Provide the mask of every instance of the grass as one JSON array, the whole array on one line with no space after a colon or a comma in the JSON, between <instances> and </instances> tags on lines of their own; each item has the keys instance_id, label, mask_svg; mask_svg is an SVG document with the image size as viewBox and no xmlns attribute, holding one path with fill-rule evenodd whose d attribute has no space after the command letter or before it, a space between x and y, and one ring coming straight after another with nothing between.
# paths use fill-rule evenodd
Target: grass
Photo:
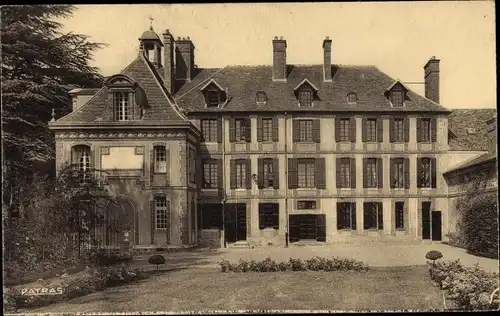
<instances>
[{"instance_id":1,"label":"grass","mask_svg":"<svg viewBox=\"0 0 500 316\"><path fill-rule=\"evenodd\" d=\"M150 279L141 281L135 284L109 289L65 302L29 311L37 313L56 312L126 312L234 310L354 310L358 311L377 310L422 310L443 309L441 293L431 281L426 266L411 266L409 267L374 268L366 272L348 272L344 271L328 272L227 273L223 273L210 269L190 269L160 274Z\"/></svg>"}]
</instances>

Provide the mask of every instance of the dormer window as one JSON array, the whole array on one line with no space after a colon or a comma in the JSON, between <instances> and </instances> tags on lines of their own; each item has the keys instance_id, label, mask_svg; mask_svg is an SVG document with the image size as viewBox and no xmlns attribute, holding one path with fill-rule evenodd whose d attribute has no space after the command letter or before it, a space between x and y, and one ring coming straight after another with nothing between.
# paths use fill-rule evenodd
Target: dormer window
<instances>
[{"instance_id":1,"label":"dormer window","mask_svg":"<svg viewBox=\"0 0 500 316\"><path fill-rule=\"evenodd\" d=\"M142 118L144 109L147 105L147 100L145 92L130 77L120 74L119 75L115 75L106 80L105 85L108 89L108 101L113 110L114 121L128 121Z\"/></svg>"},{"instance_id":2,"label":"dormer window","mask_svg":"<svg viewBox=\"0 0 500 316\"><path fill-rule=\"evenodd\" d=\"M309 107L313 106L314 97L318 90L309 80L305 79L294 89L294 90L298 99L299 105L301 107Z\"/></svg>"},{"instance_id":3,"label":"dormer window","mask_svg":"<svg viewBox=\"0 0 500 316\"><path fill-rule=\"evenodd\" d=\"M397 81L391 85L386 91L386 95L391 103L392 107L404 107L404 103L406 98L406 93L410 90L404 86L400 81Z\"/></svg>"},{"instance_id":4,"label":"dormer window","mask_svg":"<svg viewBox=\"0 0 500 316\"><path fill-rule=\"evenodd\" d=\"M221 96L219 91L207 91L206 94L206 102L207 106L212 107L218 107L220 103Z\"/></svg>"},{"instance_id":5,"label":"dormer window","mask_svg":"<svg viewBox=\"0 0 500 316\"><path fill-rule=\"evenodd\" d=\"M308 107L312 106L312 100L313 102L312 93L311 89L303 88L299 91L299 100L300 106L304 107Z\"/></svg>"},{"instance_id":6,"label":"dormer window","mask_svg":"<svg viewBox=\"0 0 500 316\"><path fill-rule=\"evenodd\" d=\"M347 103L352 104L358 103L357 102L357 94L353 92L352 92L348 94L347 95Z\"/></svg>"},{"instance_id":7,"label":"dormer window","mask_svg":"<svg viewBox=\"0 0 500 316\"><path fill-rule=\"evenodd\" d=\"M208 82L200 89L204 95L205 101L207 107L219 107L225 100L225 90L213 79L212 79Z\"/></svg>"},{"instance_id":8,"label":"dormer window","mask_svg":"<svg viewBox=\"0 0 500 316\"><path fill-rule=\"evenodd\" d=\"M258 104L262 104L267 102L267 96L264 91L259 91L258 93L257 91L256 97L256 101Z\"/></svg>"},{"instance_id":9,"label":"dormer window","mask_svg":"<svg viewBox=\"0 0 500 316\"><path fill-rule=\"evenodd\" d=\"M404 101L404 92L401 90L395 90L391 91L391 102L394 107L403 107Z\"/></svg>"},{"instance_id":10,"label":"dormer window","mask_svg":"<svg viewBox=\"0 0 500 316\"><path fill-rule=\"evenodd\" d=\"M131 119L131 112L129 98L129 93L125 92L115 92L114 95L115 105L114 103L115 112L115 116L118 121L127 121Z\"/></svg>"}]
</instances>

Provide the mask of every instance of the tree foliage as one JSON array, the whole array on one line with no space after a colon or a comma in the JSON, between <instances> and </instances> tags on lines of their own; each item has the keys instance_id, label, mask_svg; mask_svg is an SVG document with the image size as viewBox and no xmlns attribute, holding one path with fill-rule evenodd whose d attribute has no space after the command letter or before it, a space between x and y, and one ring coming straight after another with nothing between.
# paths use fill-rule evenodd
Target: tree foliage
<instances>
[{"instance_id":1,"label":"tree foliage","mask_svg":"<svg viewBox=\"0 0 500 316\"><path fill-rule=\"evenodd\" d=\"M75 8L70 5L24 5L22 6L5 6L1 7L2 83L2 132L4 177L3 188L4 194L3 205L10 207L21 204L27 188L22 186L32 180L33 175L48 165L53 166L54 150L53 134L47 129L53 108L58 117L71 112L71 101L68 92L75 87L93 87L101 84L102 76L98 73L98 69L89 65L94 52L104 45L92 42L86 35L61 32L62 25L58 20L70 17ZM43 170L47 174L54 174L53 169Z\"/></svg>"}]
</instances>

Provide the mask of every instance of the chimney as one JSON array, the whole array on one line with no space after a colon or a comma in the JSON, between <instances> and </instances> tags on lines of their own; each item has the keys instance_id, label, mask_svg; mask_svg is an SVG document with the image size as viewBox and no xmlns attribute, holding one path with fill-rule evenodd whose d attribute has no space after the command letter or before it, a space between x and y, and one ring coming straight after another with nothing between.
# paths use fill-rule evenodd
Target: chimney
<instances>
[{"instance_id":1,"label":"chimney","mask_svg":"<svg viewBox=\"0 0 500 316\"><path fill-rule=\"evenodd\" d=\"M332 81L332 77L331 50L331 46L332 40L327 36L325 40L323 41L324 59L323 69L324 75L324 81L326 82L330 82Z\"/></svg>"},{"instance_id":2,"label":"chimney","mask_svg":"<svg viewBox=\"0 0 500 316\"><path fill-rule=\"evenodd\" d=\"M273 40L273 70L272 77L273 81L286 81L287 70L286 57L286 46L287 48L286 41L282 36L279 40L276 35Z\"/></svg>"},{"instance_id":3,"label":"chimney","mask_svg":"<svg viewBox=\"0 0 500 316\"><path fill-rule=\"evenodd\" d=\"M441 102L440 101L439 88L439 70L440 72L439 66L440 60L433 56L429 60L424 67L425 92L425 97L437 103Z\"/></svg>"},{"instance_id":4,"label":"chimney","mask_svg":"<svg viewBox=\"0 0 500 316\"><path fill-rule=\"evenodd\" d=\"M174 92L175 87L174 60L174 40L168 29L163 33L164 55L164 84L170 94Z\"/></svg>"},{"instance_id":5,"label":"chimney","mask_svg":"<svg viewBox=\"0 0 500 316\"><path fill-rule=\"evenodd\" d=\"M175 53L176 61L176 71L175 76L176 80L181 80L190 81L194 75L194 51L195 47L189 37L185 38L178 38L176 42L176 55Z\"/></svg>"}]
</instances>

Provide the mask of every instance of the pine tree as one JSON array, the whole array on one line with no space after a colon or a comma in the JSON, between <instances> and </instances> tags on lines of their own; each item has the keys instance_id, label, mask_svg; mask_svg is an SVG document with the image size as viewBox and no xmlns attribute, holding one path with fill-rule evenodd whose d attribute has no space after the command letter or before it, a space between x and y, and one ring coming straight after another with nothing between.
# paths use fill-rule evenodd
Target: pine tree
<instances>
[{"instance_id":1,"label":"pine tree","mask_svg":"<svg viewBox=\"0 0 500 316\"><path fill-rule=\"evenodd\" d=\"M21 6L2 6L1 11L2 83L2 138L4 179L3 184L3 206L12 207L21 203L23 192L29 186L29 182L37 172L53 173L54 145L53 134L47 129L53 108L58 117L71 112L71 101L68 92L75 87L94 87L101 84L102 76L98 73L98 69L89 65L94 52L103 46L103 44L91 42L86 35L61 32L62 24L55 19L69 18L76 7L69 5L25 5Z\"/></svg>"}]
</instances>

